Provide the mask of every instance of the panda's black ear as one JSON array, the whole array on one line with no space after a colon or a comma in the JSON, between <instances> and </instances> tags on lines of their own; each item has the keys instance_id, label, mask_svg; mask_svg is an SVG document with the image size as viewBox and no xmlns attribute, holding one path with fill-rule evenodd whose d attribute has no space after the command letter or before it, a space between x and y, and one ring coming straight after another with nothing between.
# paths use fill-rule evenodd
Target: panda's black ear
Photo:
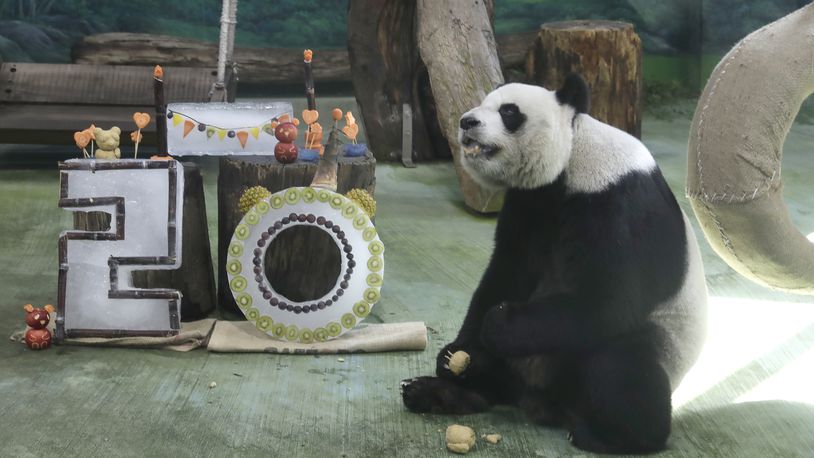
<instances>
[{"instance_id":1,"label":"panda's black ear","mask_svg":"<svg viewBox=\"0 0 814 458\"><path fill-rule=\"evenodd\" d=\"M590 107L590 91L586 82L579 74L571 72L567 75L562 87L556 91L556 97L561 104L567 104L573 107L577 113L587 113Z\"/></svg>"}]
</instances>

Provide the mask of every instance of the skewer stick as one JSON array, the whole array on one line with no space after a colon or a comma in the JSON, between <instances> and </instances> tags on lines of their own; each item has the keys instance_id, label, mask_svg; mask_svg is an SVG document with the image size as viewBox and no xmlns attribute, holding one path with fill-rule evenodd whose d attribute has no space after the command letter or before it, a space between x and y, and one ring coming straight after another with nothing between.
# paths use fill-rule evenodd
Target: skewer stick
<instances>
[{"instance_id":1,"label":"skewer stick","mask_svg":"<svg viewBox=\"0 0 814 458\"><path fill-rule=\"evenodd\" d=\"M313 52L307 48L303 53L304 57L304 73L307 103L308 110L316 110L315 92L313 76L311 63L312 63Z\"/></svg>"},{"instance_id":2,"label":"skewer stick","mask_svg":"<svg viewBox=\"0 0 814 458\"><path fill-rule=\"evenodd\" d=\"M167 156L167 125L166 108L164 94L163 69L157 64L154 69L154 97L156 117L156 131L158 152L157 156Z\"/></svg>"}]
</instances>

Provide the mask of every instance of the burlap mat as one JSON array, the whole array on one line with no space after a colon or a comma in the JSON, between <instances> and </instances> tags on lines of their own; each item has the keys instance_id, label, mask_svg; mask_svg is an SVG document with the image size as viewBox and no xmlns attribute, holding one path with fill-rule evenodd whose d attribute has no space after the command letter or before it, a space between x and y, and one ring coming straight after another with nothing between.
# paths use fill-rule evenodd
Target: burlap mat
<instances>
[{"instance_id":1,"label":"burlap mat","mask_svg":"<svg viewBox=\"0 0 814 458\"><path fill-rule=\"evenodd\" d=\"M63 344L72 345L147 348L159 348L177 351L186 352L200 347L204 347L215 323L216 319L204 319L199 321L189 322L182 322L180 331L178 335L167 337L132 337L110 338L72 338L63 340Z\"/></svg>"},{"instance_id":2,"label":"burlap mat","mask_svg":"<svg viewBox=\"0 0 814 458\"><path fill-rule=\"evenodd\" d=\"M208 344L208 350L215 352L252 352L314 354L323 354L417 350L425 350L427 343L427 331L423 322L415 322L360 325L342 336L332 340L307 344L276 340L256 328L253 323L245 321L218 321Z\"/></svg>"},{"instance_id":3,"label":"burlap mat","mask_svg":"<svg viewBox=\"0 0 814 458\"><path fill-rule=\"evenodd\" d=\"M246 321L218 321L214 319L206 319L198 321L182 323L179 335L167 337L78 338L66 339L62 344L73 345L141 348L157 348L185 352L198 348L205 347L214 352L261 352L272 353L317 354L422 350L426 349L427 339L426 326L421 322L378 324L363 324L334 340L309 344L276 340L256 329L253 323ZM9 340L22 342L25 332L25 328L12 334Z\"/></svg>"}]
</instances>

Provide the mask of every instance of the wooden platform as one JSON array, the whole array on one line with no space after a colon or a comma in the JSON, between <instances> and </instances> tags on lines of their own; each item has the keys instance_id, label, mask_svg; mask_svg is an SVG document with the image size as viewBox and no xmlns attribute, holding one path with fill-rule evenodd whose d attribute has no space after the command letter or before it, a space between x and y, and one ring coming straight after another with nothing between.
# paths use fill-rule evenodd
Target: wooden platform
<instances>
[{"instance_id":1,"label":"wooden platform","mask_svg":"<svg viewBox=\"0 0 814 458\"><path fill-rule=\"evenodd\" d=\"M131 117L135 111L146 112L154 116L153 67L139 66L5 63L0 66L0 143L71 144L73 132L84 129L92 123L106 129L116 125L122 129L122 145L129 141L126 133L136 128ZM209 102L208 94L215 77L214 70L203 68L173 67L165 69L165 102ZM155 143L155 123L151 122L143 131L145 143Z\"/></svg>"}]
</instances>

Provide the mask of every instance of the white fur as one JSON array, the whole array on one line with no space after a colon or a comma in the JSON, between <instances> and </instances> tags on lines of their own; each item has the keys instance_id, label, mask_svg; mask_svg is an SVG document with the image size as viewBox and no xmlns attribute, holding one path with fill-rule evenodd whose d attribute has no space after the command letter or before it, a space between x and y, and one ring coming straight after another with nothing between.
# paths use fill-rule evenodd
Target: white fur
<instances>
[{"instance_id":1,"label":"white fur","mask_svg":"<svg viewBox=\"0 0 814 458\"><path fill-rule=\"evenodd\" d=\"M684 376L696 361L701 351L706 335L707 289L701 253L691 224L686 215L682 213L685 226L687 245L687 263L684 284L675 295L657 306L651 316L651 320L665 331L664 346L660 349L661 355L660 359L669 378L673 389L677 388Z\"/></svg>"},{"instance_id":2,"label":"white fur","mask_svg":"<svg viewBox=\"0 0 814 458\"><path fill-rule=\"evenodd\" d=\"M566 185L570 191L592 193L600 192L616 182L625 175L633 171L650 172L657 166L649 151L639 140L623 131L595 119L587 115L579 115L575 120L573 142L566 172Z\"/></svg>"},{"instance_id":3,"label":"white fur","mask_svg":"<svg viewBox=\"0 0 814 458\"><path fill-rule=\"evenodd\" d=\"M651 171L656 165L647 148L635 138L622 131L582 114L574 118L574 107L558 103L555 92L536 86L515 83L503 86L488 94L482 104L462 115L480 120L480 125L467 131L459 130L459 141L463 141L465 135L481 144L500 148L494 156L468 155L462 150L461 161L464 168L477 182L489 187L531 189L550 184L565 170L567 187L574 192L599 192L611 185L624 175L634 170ZM514 103L527 118L519 131L512 133L506 130L498 111L502 104Z\"/></svg>"}]
</instances>

